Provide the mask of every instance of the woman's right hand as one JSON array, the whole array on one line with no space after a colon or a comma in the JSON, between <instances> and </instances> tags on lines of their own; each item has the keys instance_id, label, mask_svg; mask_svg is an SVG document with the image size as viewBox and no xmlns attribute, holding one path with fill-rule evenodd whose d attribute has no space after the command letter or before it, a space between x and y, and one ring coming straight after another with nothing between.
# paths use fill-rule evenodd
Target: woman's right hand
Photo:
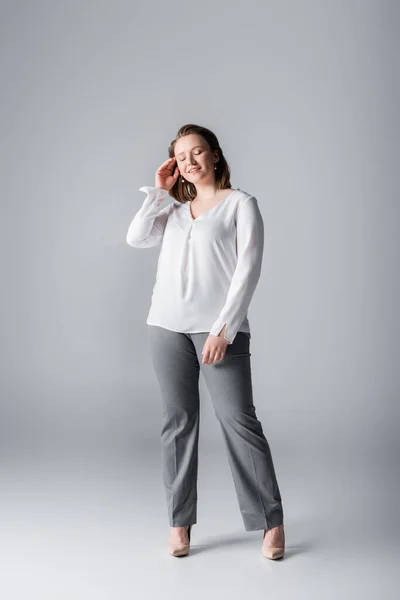
<instances>
[{"instance_id":1,"label":"woman's right hand","mask_svg":"<svg viewBox=\"0 0 400 600\"><path fill-rule=\"evenodd\" d=\"M179 170L176 164L176 158L175 156L168 159L163 163L161 165L156 172L155 179L155 187L165 189L169 191L173 186L177 180L179 176Z\"/></svg>"}]
</instances>

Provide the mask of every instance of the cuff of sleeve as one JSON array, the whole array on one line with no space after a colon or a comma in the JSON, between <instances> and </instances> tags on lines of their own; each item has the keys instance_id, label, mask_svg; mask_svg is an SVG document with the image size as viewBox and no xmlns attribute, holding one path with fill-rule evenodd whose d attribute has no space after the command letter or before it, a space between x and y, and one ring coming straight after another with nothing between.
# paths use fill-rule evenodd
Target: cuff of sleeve
<instances>
[{"instance_id":1,"label":"cuff of sleeve","mask_svg":"<svg viewBox=\"0 0 400 600\"><path fill-rule=\"evenodd\" d=\"M228 341L228 344L232 344L234 340L236 333L234 334L233 335L230 331L230 327L227 322L220 317L214 322L214 323L209 333L212 335L218 336L225 325L226 325L224 336L224 340Z\"/></svg>"},{"instance_id":2,"label":"cuff of sleeve","mask_svg":"<svg viewBox=\"0 0 400 600\"><path fill-rule=\"evenodd\" d=\"M169 190L168 190L161 188L157 188L153 186L143 186L137 189L140 191L142 191L151 196L164 199L165 198L169 195Z\"/></svg>"}]
</instances>

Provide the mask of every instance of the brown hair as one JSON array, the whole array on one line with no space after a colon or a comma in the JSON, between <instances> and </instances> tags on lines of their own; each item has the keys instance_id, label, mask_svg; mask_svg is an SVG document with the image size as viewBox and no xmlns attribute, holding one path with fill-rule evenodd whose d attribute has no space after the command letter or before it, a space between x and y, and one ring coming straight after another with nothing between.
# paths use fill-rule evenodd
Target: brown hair
<instances>
[{"instance_id":1,"label":"brown hair","mask_svg":"<svg viewBox=\"0 0 400 600\"><path fill-rule=\"evenodd\" d=\"M217 150L219 159L215 166L217 167L215 171L215 180L217 189L222 189L231 188L230 177L230 168L224 156L216 135L210 130L199 125L191 124L186 124L179 129L175 138L171 143L168 149L168 154L171 159L174 155L174 151L175 145L178 139L186 135L193 134L197 134L201 135L209 146L212 152ZM174 185L169 192L169 195L178 201L184 203L191 200L196 197L196 188L194 184L185 180L183 183L181 173Z\"/></svg>"}]
</instances>

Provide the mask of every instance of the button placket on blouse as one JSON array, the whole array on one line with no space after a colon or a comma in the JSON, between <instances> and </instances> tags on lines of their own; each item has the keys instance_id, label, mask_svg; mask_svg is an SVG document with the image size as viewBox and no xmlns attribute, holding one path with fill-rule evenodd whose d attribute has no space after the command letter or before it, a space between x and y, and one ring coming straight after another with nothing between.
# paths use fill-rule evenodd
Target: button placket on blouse
<instances>
[{"instance_id":1,"label":"button placket on blouse","mask_svg":"<svg viewBox=\"0 0 400 600\"><path fill-rule=\"evenodd\" d=\"M189 258L189 252L190 246L189 244L191 240L192 230L192 224L190 224L188 233L187 238L187 250L184 254L184 263L182 269L182 274L184 279L186 279L186 271Z\"/></svg>"}]
</instances>

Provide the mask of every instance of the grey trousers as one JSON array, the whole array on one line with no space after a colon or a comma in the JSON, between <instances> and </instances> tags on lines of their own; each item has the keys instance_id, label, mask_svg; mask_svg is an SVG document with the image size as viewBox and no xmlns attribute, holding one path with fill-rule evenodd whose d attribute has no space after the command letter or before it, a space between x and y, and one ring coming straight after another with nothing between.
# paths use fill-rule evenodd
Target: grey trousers
<instances>
[{"instance_id":1,"label":"grey trousers","mask_svg":"<svg viewBox=\"0 0 400 600\"><path fill-rule=\"evenodd\" d=\"M197 494L199 415L199 374L201 369L221 428L245 530L249 531L275 527L283 523L283 511L281 497L269 445L257 416L253 402L250 357L250 335L243 332L238 332L233 343L227 345L224 359L211 365L202 364L202 350L209 333L186 333L176 332L154 325L147 325L150 352L161 394L163 411L161 437L163 480L165 489L170 527L186 526L197 522Z\"/></svg>"}]
</instances>

